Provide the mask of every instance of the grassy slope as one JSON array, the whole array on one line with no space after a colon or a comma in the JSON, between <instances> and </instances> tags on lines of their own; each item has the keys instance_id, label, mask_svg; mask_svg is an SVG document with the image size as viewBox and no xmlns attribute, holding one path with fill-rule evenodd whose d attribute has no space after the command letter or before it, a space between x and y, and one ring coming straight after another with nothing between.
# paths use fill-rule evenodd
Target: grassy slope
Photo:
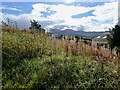
<instances>
[{"instance_id":1,"label":"grassy slope","mask_svg":"<svg viewBox=\"0 0 120 90\"><path fill-rule=\"evenodd\" d=\"M5 89L6 88L22 88L20 87L29 88L69 88L99 88L103 87L108 88L115 88L119 87L117 85L118 81L117 80L117 76L115 75L113 76L108 74L110 74L107 69L104 69L105 71L102 70L101 65L96 61L90 59L86 57L79 56L71 57L67 57L63 55L56 55L58 56L40 58L36 59L28 60L22 60L22 62L19 61L19 65L17 64L18 62L14 62L14 66L12 66L9 69L5 68L3 76L4 81L3 81ZM109 68L109 72L111 72L112 68L111 71Z\"/></svg>"},{"instance_id":2,"label":"grassy slope","mask_svg":"<svg viewBox=\"0 0 120 90\"><path fill-rule=\"evenodd\" d=\"M3 87L6 88L56 88L67 88L65 89L72 88L99 88L103 87L108 88L114 88L114 89L118 88L118 76L116 72L116 66L113 65L115 64L110 63L104 64L104 68L103 68L101 63L98 62L87 57L77 56L65 56L64 54L60 54L52 56L48 56L48 52L52 52L48 50L50 48L49 45L46 45L45 42L47 39L42 35L38 34L34 35L30 35L27 33L23 33L19 32L13 33L3 32L3 46L2 44L3 50Z\"/></svg>"}]
</instances>

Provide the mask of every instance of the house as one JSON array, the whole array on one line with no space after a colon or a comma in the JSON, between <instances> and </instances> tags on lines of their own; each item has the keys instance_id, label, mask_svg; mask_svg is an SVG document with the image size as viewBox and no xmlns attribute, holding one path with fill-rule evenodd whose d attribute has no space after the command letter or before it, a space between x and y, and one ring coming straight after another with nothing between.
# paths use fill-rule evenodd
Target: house
<instances>
[{"instance_id":1,"label":"house","mask_svg":"<svg viewBox=\"0 0 120 90\"><path fill-rule=\"evenodd\" d=\"M106 33L104 33L92 39L92 46L97 46L98 45L103 46L107 46L108 44L107 35L110 33L108 32Z\"/></svg>"},{"instance_id":2,"label":"house","mask_svg":"<svg viewBox=\"0 0 120 90\"><path fill-rule=\"evenodd\" d=\"M48 37L56 38L60 39L58 38L61 38L61 35L55 34L52 33L52 32L48 32L46 33Z\"/></svg>"}]
</instances>

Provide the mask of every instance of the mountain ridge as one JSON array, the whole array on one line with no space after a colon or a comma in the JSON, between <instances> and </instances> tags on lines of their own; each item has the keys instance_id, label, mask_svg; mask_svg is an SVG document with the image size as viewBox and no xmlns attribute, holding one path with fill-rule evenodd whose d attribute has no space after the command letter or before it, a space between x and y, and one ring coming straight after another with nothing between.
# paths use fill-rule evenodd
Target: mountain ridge
<instances>
[{"instance_id":1,"label":"mountain ridge","mask_svg":"<svg viewBox=\"0 0 120 90\"><path fill-rule=\"evenodd\" d=\"M96 37L102 34L107 33L110 31L98 32L94 32L93 30L93 32L79 31L75 31L72 29L67 29L63 30L57 29L52 29L49 31L53 34L61 35L68 36L73 36L86 37Z\"/></svg>"}]
</instances>

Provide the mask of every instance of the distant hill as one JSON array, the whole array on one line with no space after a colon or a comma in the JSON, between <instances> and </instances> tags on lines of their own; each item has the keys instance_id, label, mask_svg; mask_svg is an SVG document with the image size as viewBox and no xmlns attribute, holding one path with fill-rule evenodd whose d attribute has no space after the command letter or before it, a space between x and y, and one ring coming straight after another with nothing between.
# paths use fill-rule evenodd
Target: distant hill
<instances>
[{"instance_id":1,"label":"distant hill","mask_svg":"<svg viewBox=\"0 0 120 90\"><path fill-rule=\"evenodd\" d=\"M71 29L59 30L61 29L51 29L50 32L56 35L56 34L59 35L69 36L73 36L86 37L90 38L91 37L96 37L106 32L92 32L79 31L75 31ZM109 31L105 31L107 32Z\"/></svg>"}]
</instances>

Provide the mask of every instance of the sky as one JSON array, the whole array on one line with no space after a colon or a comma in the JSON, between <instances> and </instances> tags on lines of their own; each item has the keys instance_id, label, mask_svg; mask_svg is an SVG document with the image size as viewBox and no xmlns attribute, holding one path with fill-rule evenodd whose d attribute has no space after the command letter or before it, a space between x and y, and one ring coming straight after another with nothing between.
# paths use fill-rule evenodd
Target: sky
<instances>
[{"instance_id":1,"label":"sky","mask_svg":"<svg viewBox=\"0 0 120 90\"><path fill-rule=\"evenodd\" d=\"M7 18L9 18L12 22L16 21L18 25L19 28L29 28L30 26L30 20L32 20L34 19L40 23L42 27L43 28L49 31L51 29L58 29L63 30L68 29L72 29L76 31L106 31L110 30L108 29L115 26L114 25L118 23L118 2L113 0L110 2L77 2L74 0L66 0L63 2L53 2L55 1L49 2L44 1L40 2L2 2L2 5L0 5L0 11L1 9L0 16L0 20L7 22Z\"/></svg>"}]
</instances>

